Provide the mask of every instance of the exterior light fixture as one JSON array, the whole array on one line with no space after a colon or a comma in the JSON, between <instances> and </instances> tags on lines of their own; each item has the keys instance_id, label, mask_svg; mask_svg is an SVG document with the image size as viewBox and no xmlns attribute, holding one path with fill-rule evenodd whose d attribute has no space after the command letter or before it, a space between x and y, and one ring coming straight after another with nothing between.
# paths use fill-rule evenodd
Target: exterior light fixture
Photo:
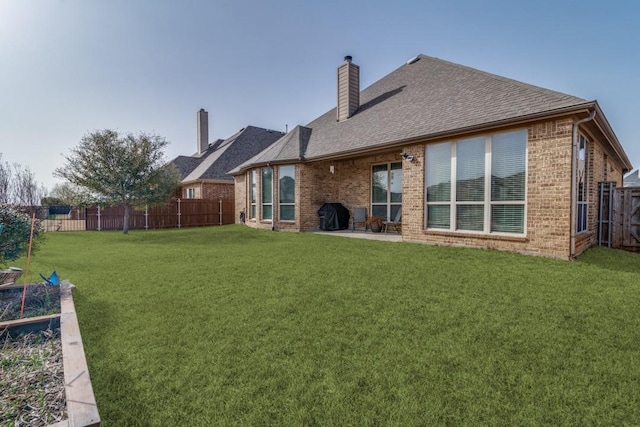
<instances>
[{"instance_id":1,"label":"exterior light fixture","mask_svg":"<svg viewBox=\"0 0 640 427\"><path fill-rule=\"evenodd\" d=\"M410 162L414 160L414 156L406 153L402 153L401 155L403 160L409 161Z\"/></svg>"}]
</instances>

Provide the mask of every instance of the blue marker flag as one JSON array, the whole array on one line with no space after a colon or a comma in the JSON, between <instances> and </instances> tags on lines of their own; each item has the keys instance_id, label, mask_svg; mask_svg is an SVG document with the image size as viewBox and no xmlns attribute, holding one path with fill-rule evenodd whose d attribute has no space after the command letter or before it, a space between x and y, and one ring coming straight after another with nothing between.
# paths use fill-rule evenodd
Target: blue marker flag
<instances>
[{"instance_id":1,"label":"blue marker flag","mask_svg":"<svg viewBox=\"0 0 640 427\"><path fill-rule=\"evenodd\" d=\"M56 271L53 271L50 277L48 278L47 278L41 274L40 275L45 282L50 285L58 285L60 284L60 280L58 275Z\"/></svg>"}]
</instances>

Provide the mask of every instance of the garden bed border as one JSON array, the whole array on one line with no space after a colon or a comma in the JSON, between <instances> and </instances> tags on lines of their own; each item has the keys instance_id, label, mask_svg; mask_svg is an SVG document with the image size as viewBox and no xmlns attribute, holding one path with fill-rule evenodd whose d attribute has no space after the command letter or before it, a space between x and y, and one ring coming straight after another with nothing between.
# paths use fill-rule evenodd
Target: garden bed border
<instances>
[{"instance_id":1,"label":"garden bed border","mask_svg":"<svg viewBox=\"0 0 640 427\"><path fill-rule=\"evenodd\" d=\"M61 311L60 316L65 388L68 422L69 427L100 427L100 419L90 377L73 300L72 291L75 287L69 281L61 281Z\"/></svg>"}]
</instances>

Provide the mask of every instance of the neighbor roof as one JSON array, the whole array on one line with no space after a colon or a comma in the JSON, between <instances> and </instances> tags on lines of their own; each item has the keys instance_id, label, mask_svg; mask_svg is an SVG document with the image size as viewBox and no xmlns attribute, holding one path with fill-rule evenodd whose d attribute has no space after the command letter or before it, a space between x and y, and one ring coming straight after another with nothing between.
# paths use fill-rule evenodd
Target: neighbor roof
<instances>
[{"instance_id":1,"label":"neighbor roof","mask_svg":"<svg viewBox=\"0 0 640 427\"><path fill-rule=\"evenodd\" d=\"M283 132L252 126L247 126L225 140L220 139L210 144L206 151L200 155L186 156L178 156L172 162L180 172L183 182L199 180L222 180L233 181L233 177L228 172L265 149L283 136Z\"/></svg>"},{"instance_id":2,"label":"neighbor roof","mask_svg":"<svg viewBox=\"0 0 640 427\"><path fill-rule=\"evenodd\" d=\"M624 186L633 187L640 187L640 169L635 171L624 177Z\"/></svg>"},{"instance_id":3,"label":"neighbor roof","mask_svg":"<svg viewBox=\"0 0 640 427\"><path fill-rule=\"evenodd\" d=\"M302 135L299 128L295 129L276 143L232 172L237 173L255 164L319 158L361 151L421 137L429 138L509 121L592 106L594 102L521 82L428 56L419 55L416 60L408 62L362 91L360 95L361 105L352 117L340 122L336 121L336 108L332 109L306 125L307 131Z\"/></svg>"}]
</instances>

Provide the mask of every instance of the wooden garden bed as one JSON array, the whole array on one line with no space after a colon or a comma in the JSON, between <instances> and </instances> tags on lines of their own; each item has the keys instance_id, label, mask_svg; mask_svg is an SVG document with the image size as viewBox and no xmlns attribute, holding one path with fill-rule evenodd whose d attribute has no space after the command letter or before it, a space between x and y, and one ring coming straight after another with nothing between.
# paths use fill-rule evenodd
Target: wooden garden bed
<instances>
[{"instance_id":1,"label":"wooden garden bed","mask_svg":"<svg viewBox=\"0 0 640 427\"><path fill-rule=\"evenodd\" d=\"M55 328L59 325L64 374L64 385L68 418L49 427L76 426L80 427L100 425L100 420L91 383L72 295L72 290L74 286L67 281L62 281L60 288L60 313L15 320L0 322L0 333L15 335L24 332L35 332Z\"/></svg>"}]
</instances>

